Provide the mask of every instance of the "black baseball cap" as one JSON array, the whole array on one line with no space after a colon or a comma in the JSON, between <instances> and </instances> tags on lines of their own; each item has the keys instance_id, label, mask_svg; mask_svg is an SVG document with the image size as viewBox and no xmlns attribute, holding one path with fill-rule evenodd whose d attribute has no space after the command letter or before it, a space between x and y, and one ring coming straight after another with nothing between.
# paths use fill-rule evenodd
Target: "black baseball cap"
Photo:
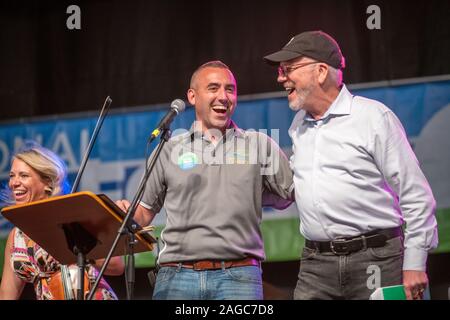
<instances>
[{"instance_id":1,"label":"black baseball cap","mask_svg":"<svg viewBox=\"0 0 450 320\"><path fill-rule=\"evenodd\" d=\"M345 60L338 44L330 35L322 31L306 31L295 36L279 51L264 57L264 60L268 63L273 65L302 56L306 56L328 64L329 65L337 69L341 69L345 68Z\"/></svg>"}]
</instances>

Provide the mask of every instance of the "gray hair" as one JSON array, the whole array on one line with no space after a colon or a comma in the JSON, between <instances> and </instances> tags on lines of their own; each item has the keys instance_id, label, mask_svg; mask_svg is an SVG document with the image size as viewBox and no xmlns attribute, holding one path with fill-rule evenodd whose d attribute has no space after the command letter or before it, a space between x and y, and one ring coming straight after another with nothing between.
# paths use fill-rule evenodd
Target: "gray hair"
<instances>
[{"instance_id":1,"label":"gray hair","mask_svg":"<svg viewBox=\"0 0 450 320\"><path fill-rule=\"evenodd\" d=\"M343 73L341 69L337 69L331 66L328 66L328 76L331 82L335 84L337 88L338 87L342 87L341 86L343 82Z\"/></svg>"}]
</instances>

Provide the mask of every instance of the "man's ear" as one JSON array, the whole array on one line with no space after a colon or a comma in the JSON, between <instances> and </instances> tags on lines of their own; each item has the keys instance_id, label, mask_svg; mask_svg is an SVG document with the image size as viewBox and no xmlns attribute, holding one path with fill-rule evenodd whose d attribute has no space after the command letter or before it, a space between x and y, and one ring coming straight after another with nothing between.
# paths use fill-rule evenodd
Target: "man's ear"
<instances>
[{"instance_id":1,"label":"man's ear","mask_svg":"<svg viewBox=\"0 0 450 320\"><path fill-rule=\"evenodd\" d=\"M325 64L321 63L320 65L319 63L319 69L318 80L320 85L323 85L325 82L327 78L329 70L328 66Z\"/></svg>"},{"instance_id":2,"label":"man's ear","mask_svg":"<svg viewBox=\"0 0 450 320\"><path fill-rule=\"evenodd\" d=\"M188 88L187 94L187 98L190 104L194 106L195 104L195 90L191 88L189 90Z\"/></svg>"}]
</instances>

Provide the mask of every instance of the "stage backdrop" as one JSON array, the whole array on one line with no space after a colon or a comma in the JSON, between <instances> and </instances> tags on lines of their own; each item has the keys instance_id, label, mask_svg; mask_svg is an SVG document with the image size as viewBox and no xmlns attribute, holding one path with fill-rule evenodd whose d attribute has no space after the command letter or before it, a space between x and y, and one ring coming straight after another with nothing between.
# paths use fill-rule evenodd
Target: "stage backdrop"
<instances>
[{"instance_id":1,"label":"stage backdrop","mask_svg":"<svg viewBox=\"0 0 450 320\"><path fill-rule=\"evenodd\" d=\"M402 122L423 170L430 182L437 201L440 245L435 252L450 252L450 244L450 131L450 81L446 80L360 89L353 88L353 93L382 101L396 113ZM149 134L166 112L167 105L161 105L161 111L145 111L146 108L124 110L110 114L105 121L86 168L79 190L89 190L95 193L104 193L114 200L123 198L132 199L143 172L146 141ZM56 152L66 161L72 182L75 176L97 119L97 114L90 113L80 116L58 117L20 121L2 124L0 128L0 179L4 185L8 178L11 154L27 139L33 139ZM291 144L287 131L294 114L288 107L286 99L281 94L250 99L240 99L234 118L238 125L247 129L266 129L269 135L277 139L287 154L291 154ZM265 210L262 225L267 261L285 261L298 259L304 241L299 234L299 222L296 207L294 205L283 211ZM175 119L172 128L189 128L194 118L194 108L189 108ZM3 260L4 243L12 225L0 215L0 259ZM155 251L137 255L137 266L153 266ZM158 238L165 221L165 215L163 210L153 222L157 227L155 234ZM279 134L272 130L279 129Z\"/></svg>"}]
</instances>

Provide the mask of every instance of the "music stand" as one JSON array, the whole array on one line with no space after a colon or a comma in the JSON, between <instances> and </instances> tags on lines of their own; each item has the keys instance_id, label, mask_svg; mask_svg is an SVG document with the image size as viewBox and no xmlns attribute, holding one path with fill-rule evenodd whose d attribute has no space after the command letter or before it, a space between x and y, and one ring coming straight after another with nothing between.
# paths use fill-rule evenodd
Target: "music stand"
<instances>
[{"instance_id":1,"label":"music stand","mask_svg":"<svg viewBox=\"0 0 450 320\"><path fill-rule=\"evenodd\" d=\"M83 270L79 280L84 280L84 262L88 259L100 259L106 257L116 236L125 214L113 201L103 194L96 195L88 191L84 191L67 195L57 196L26 204L21 204L3 208L1 212L3 216L16 226L58 261L63 264L70 264L77 263L80 270ZM147 232L139 233L142 229L136 222L132 221L137 227L135 236L138 241L134 247L135 252L151 251L156 240ZM112 256L124 255L124 250L119 247L126 248L126 238L122 236Z\"/></svg>"}]
</instances>

